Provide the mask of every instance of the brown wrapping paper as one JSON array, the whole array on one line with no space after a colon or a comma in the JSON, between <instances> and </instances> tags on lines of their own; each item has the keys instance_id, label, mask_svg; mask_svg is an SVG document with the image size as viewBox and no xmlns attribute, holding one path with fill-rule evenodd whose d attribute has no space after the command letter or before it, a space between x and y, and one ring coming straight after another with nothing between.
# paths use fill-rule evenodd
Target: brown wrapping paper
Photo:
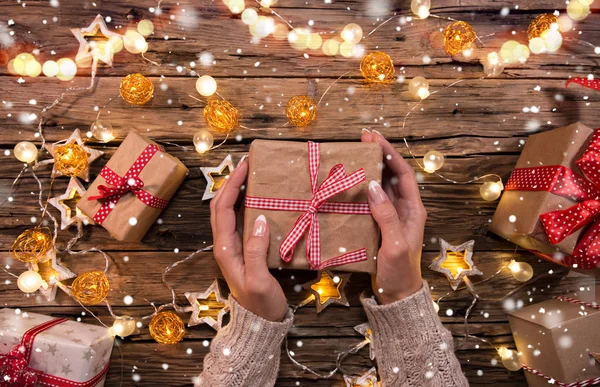
<instances>
[{"instance_id":1,"label":"brown wrapping paper","mask_svg":"<svg viewBox=\"0 0 600 387\"><path fill-rule=\"evenodd\" d=\"M493 217L490 230L500 236L520 246L530 250L535 250L548 255L552 255L559 251L570 256L582 233L586 228L581 229L575 232L556 245L551 245L540 221L539 216L544 213L569 207L576 203L571 200L548 192L536 191L505 191ZM591 139L594 131L581 123L576 123L571 125L554 130L533 135L529 137L515 168L525 168L538 166L563 165L581 174L581 172L575 163L582 155ZM517 218L513 223L508 220L511 214Z\"/></svg>"},{"instance_id":2,"label":"brown wrapping paper","mask_svg":"<svg viewBox=\"0 0 600 387\"><path fill-rule=\"evenodd\" d=\"M522 363L560 382L569 383L600 377L600 364L589 353L600 353L600 310L556 299L553 299L525 307L509 314L509 322L517 348L521 355ZM530 387L548 387L548 381L529 372L525 372L527 382Z\"/></svg>"},{"instance_id":3,"label":"brown wrapping paper","mask_svg":"<svg viewBox=\"0 0 600 387\"><path fill-rule=\"evenodd\" d=\"M247 194L251 196L310 200L312 195L308 167L308 144L303 142L270 141L256 140L251 144L249 156L249 170L247 188ZM319 213L318 217L320 229L322 262L346 252L366 248L368 257L366 261L331 268L342 271L376 273L375 259L379 246L379 229L371 215L330 214ZM367 202L368 182L374 180L381 182L382 164L382 152L379 144L369 143L321 143L320 148L320 162L318 184L322 183L334 165L341 163L348 174L363 167L366 174L366 181L330 199L331 202L339 201L350 202ZM305 253L306 238L302 238L296 247L292 260L288 264L279 257L280 245L301 213L297 212L275 211L245 208L244 241L250 236L255 219L262 214L266 217L269 225L271 238L267 259L269 268L301 269L308 270L309 266Z\"/></svg>"},{"instance_id":4,"label":"brown wrapping paper","mask_svg":"<svg viewBox=\"0 0 600 387\"><path fill-rule=\"evenodd\" d=\"M105 220L102 225L116 240L139 242L161 213L163 209L151 208L139 200L131 193L127 193L122 196L117 204ZM138 176L144 183L144 190L159 198L170 200L184 179L188 171L186 167L175 157L165 152L158 152L150 160ZM124 175L147 146L155 143L149 139L131 130L128 135L106 165L120 176ZM88 200L89 197L98 195L98 185L108 185L103 177L99 175L88 189L86 193L79 201L77 207L91 219L101 207L103 200ZM129 221L131 217L137 219L137 224L132 226Z\"/></svg>"}]
</instances>

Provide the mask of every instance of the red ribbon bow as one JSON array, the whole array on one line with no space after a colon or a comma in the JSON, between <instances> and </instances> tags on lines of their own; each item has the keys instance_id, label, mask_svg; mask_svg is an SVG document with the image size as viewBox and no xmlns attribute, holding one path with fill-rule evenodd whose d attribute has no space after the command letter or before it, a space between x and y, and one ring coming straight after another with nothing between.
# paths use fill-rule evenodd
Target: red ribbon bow
<instances>
[{"instance_id":1,"label":"red ribbon bow","mask_svg":"<svg viewBox=\"0 0 600 387\"><path fill-rule=\"evenodd\" d=\"M306 255L311 267L317 270L322 270L328 267L363 261L367 259L366 249L364 248L343 254L321 263L320 234L317 212L351 214L371 214L367 203L327 202L328 199L361 183L366 179L365 173L362 168L347 176L342 164L335 165L321 185L318 185L318 175L320 160L320 148L318 143L308 142L309 173L313 198L308 200L269 198L247 196L245 202L246 207L259 209L304 212L296 221L293 227L282 243L279 250L281 258L286 262L291 261L296 247L303 235L307 233L306 244Z\"/></svg>"},{"instance_id":2,"label":"red ribbon bow","mask_svg":"<svg viewBox=\"0 0 600 387\"><path fill-rule=\"evenodd\" d=\"M37 374L28 367L28 362L25 358L25 348L21 343L12 349L5 355L0 355L0 387L35 387L38 380Z\"/></svg>"},{"instance_id":3,"label":"red ribbon bow","mask_svg":"<svg viewBox=\"0 0 600 387\"><path fill-rule=\"evenodd\" d=\"M94 221L101 225L116 205L122 196L129 192L133 193L137 198L149 207L164 209L167 205L168 201L156 197L143 189L144 183L138 176L152 157L162 149L154 144L149 144L127 172L122 177L105 165L100 174L110 186L101 185L97 187L99 195L95 196L90 196L87 200L94 200L107 199L94 216Z\"/></svg>"},{"instance_id":4,"label":"red ribbon bow","mask_svg":"<svg viewBox=\"0 0 600 387\"><path fill-rule=\"evenodd\" d=\"M600 215L600 130L596 130L582 157L576 163L584 177L564 166L546 166L514 169L506 186L507 190L547 191L560 196L566 197L578 202L569 208L553 211L540 215L540 219L551 243L556 244L583 227L594 222L580 239L571 256L565 258L564 262L568 267L577 264L578 268L587 269L596 268L600 262L600 222L595 221Z\"/></svg>"}]
</instances>

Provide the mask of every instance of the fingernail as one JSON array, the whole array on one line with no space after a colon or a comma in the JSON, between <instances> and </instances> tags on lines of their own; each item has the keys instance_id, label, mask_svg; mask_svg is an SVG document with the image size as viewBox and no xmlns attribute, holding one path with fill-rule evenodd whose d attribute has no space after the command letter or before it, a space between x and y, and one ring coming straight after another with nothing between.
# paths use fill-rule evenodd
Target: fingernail
<instances>
[{"instance_id":1,"label":"fingernail","mask_svg":"<svg viewBox=\"0 0 600 387\"><path fill-rule=\"evenodd\" d=\"M376 130L373 130L373 133L375 133L382 137L384 136L378 131Z\"/></svg>"},{"instance_id":2,"label":"fingernail","mask_svg":"<svg viewBox=\"0 0 600 387\"><path fill-rule=\"evenodd\" d=\"M387 196L381 187L381 185L376 181L375 180L371 180L369 184L369 196L373 203L375 204L379 204L383 202L387 199Z\"/></svg>"},{"instance_id":3,"label":"fingernail","mask_svg":"<svg viewBox=\"0 0 600 387\"><path fill-rule=\"evenodd\" d=\"M253 231L253 235L256 236L264 236L266 231L266 219L264 215L259 215L256 219L254 224Z\"/></svg>"},{"instance_id":4,"label":"fingernail","mask_svg":"<svg viewBox=\"0 0 600 387\"><path fill-rule=\"evenodd\" d=\"M362 133L367 133L371 134L371 133L368 129L364 128L362 128Z\"/></svg>"},{"instance_id":5,"label":"fingernail","mask_svg":"<svg viewBox=\"0 0 600 387\"><path fill-rule=\"evenodd\" d=\"M248 155L244 155L240 160L237 165L236 168L238 167L247 159Z\"/></svg>"}]
</instances>

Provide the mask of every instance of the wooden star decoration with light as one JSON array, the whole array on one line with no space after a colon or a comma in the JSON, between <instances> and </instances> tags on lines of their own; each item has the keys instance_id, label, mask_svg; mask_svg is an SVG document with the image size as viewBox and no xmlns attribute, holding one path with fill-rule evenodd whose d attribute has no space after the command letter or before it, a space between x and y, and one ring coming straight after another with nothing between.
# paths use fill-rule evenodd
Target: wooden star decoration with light
<instances>
[{"instance_id":1,"label":"wooden star decoration with light","mask_svg":"<svg viewBox=\"0 0 600 387\"><path fill-rule=\"evenodd\" d=\"M200 168L207 182L207 186L203 195L202 200L212 199L228 177L230 173L234 170L232 156L228 155L217 167L202 167Z\"/></svg>"},{"instance_id":2,"label":"wooden star decoration with light","mask_svg":"<svg viewBox=\"0 0 600 387\"><path fill-rule=\"evenodd\" d=\"M105 23L104 19L101 15L97 15L93 21L88 27L71 29L71 31L80 44L78 52L76 55L76 63L80 66L87 66L91 60L92 66L96 66L99 61L103 62L109 66L112 66L116 39L121 40L122 36L109 30Z\"/></svg>"},{"instance_id":3,"label":"wooden star decoration with light","mask_svg":"<svg viewBox=\"0 0 600 387\"><path fill-rule=\"evenodd\" d=\"M376 368L374 367L368 371L364 374L357 377L353 377L344 375L344 381L347 387L379 387L379 381L378 383Z\"/></svg>"},{"instance_id":4,"label":"wooden star decoration with light","mask_svg":"<svg viewBox=\"0 0 600 387\"><path fill-rule=\"evenodd\" d=\"M351 273L334 275L329 271L321 271L315 280L306 283L302 285L304 289L309 291L315 299L317 312L319 313L331 304L339 304L345 306L350 306L344 291L345 287L351 274Z\"/></svg>"},{"instance_id":5,"label":"wooden star decoration with light","mask_svg":"<svg viewBox=\"0 0 600 387\"><path fill-rule=\"evenodd\" d=\"M365 340L369 346L369 358L372 360L376 359L375 358L375 353L373 343L372 328L371 330L370 325L368 322L356 326L355 325L354 330L359 333L366 338L365 339Z\"/></svg>"},{"instance_id":6,"label":"wooden star decoration with light","mask_svg":"<svg viewBox=\"0 0 600 387\"><path fill-rule=\"evenodd\" d=\"M89 165L98 158L104 154L104 152L84 146L84 143L82 139L80 129L75 129L68 139L64 140L51 144L46 144L45 147L52 157L52 159L42 161L40 164L47 164L54 163L54 155L57 147L69 142L74 141L83 148L88 155L88 167L77 176L87 182L89 181ZM54 167L52 173L52 178L61 176L63 174Z\"/></svg>"},{"instance_id":7,"label":"wooden star decoration with light","mask_svg":"<svg viewBox=\"0 0 600 387\"><path fill-rule=\"evenodd\" d=\"M48 253L50 258L43 262L37 263L37 268L38 272L42 278L48 285L46 288L42 287L40 291L48 301L54 301L59 283L66 280L76 277L76 274L72 272L60 263L60 258L56 256L56 250L52 250Z\"/></svg>"},{"instance_id":8,"label":"wooden star decoration with light","mask_svg":"<svg viewBox=\"0 0 600 387\"><path fill-rule=\"evenodd\" d=\"M430 269L444 274L448 279L453 290L456 290L465 277L473 275L480 275L484 274L474 265L472 258L474 245L474 240L468 241L460 245L455 246L440 238L440 256L435 259L429 267Z\"/></svg>"},{"instance_id":9,"label":"wooden star decoration with light","mask_svg":"<svg viewBox=\"0 0 600 387\"><path fill-rule=\"evenodd\" d=\"M61 214L61 230L63 230L75 223L80 222L84 224L92 223L91 219L84 214L75 206L70 206L67 202L74 202L79 200L85 194L86 190L76 177L72 177L69 182L68 187L62 195L56 196L49 199L47 202L59 210ZM75 211L75 215L73 217L73 211Z\"/></svg>"},{"instance_id":10,"label":"wooden star decoration with light","mask_svg":"<svg viewBox=\"0 0 600 387\"><path fill-rule=\"evenodd\" d=\"M222 296L218 281L216 280L203 292L188 292L184 294L192 306L185 309L192 312L188 325L189 327L201 324L206 324L218 331L222 326L224 316L229 312L230 306L226 298Z\"/></svg>"}]
</instances>

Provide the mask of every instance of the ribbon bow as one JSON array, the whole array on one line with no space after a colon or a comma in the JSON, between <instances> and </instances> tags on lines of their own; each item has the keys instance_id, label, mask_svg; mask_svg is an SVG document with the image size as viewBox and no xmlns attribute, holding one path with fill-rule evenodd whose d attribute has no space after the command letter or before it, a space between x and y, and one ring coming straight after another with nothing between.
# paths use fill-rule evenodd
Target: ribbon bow
<instances>
[{"instance_id":1,"label":"ribbon bow","mask_svg":"<svg viewBox=\"0 0 600 387\"><path fill-rule=\"evenodd\" d=\"M320 234L318 218L317 214L326 202L330 198L357 185L365 180L365 173L362 168L347 176L342 164L335 165L330 171L327 177L319 187L317 184L320 159L319 143L309 142L308 148L309 172L312 192L313 196L306 210L296 221L293 227L280 246L280 256L284 261L288 262L292 259L295 248L303 235L308 232L306 240L306 256L311 266L318 270L331 266L367 260L366 249L361 249L338 256L321 263Z\"/></svg>"},{"instance_id":2,"label":"ribbon bow","mask_svg":"<svg viewBox=\"0 0 600 387\"><path fill-rule=\"evenodd\" d=\"M145 204L150 207L162 209L167 206L168 201L156 197L143 189L144 183L139 177L139 175L149 161L157 152L162 151L160 147L155 144L149 144L135 161L128 171L122 177L105 165L99 174L105 179L109 186L103 185L97 187L99 195L95 196L90 196L87 200L96 200L107 199L94 216L94 221L99 224L102 224L106 218L115 207L121 197L129 192L133 193L137 198Z\"/></svg>"},{"instance_id":3,"label":"ribbon bow","mask_svg":"<svg viewBox=\"0 0 600 387\"><path fill-rule=\"evenodd\" d=\"M4 355L0 355L0 387L35 387L38 380L37 374L28 367L28 362L25 358L25 352L26 348L20 343Z\"/></svg>"}]
</instances>

